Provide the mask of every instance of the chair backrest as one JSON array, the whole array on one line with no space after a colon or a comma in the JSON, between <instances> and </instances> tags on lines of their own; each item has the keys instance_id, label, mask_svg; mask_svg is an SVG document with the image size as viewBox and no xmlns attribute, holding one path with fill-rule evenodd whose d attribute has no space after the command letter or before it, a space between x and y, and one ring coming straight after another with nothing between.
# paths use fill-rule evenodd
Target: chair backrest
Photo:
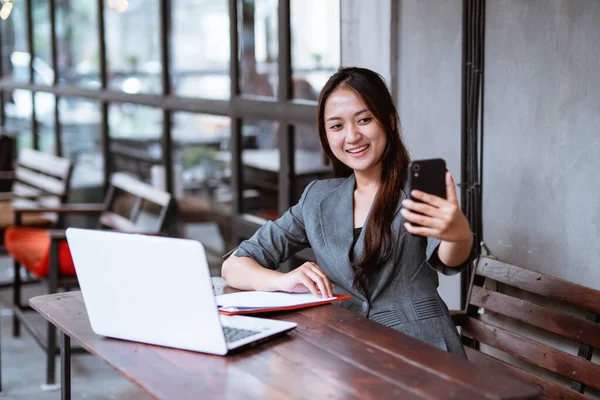
<instances>
[{"instance_id":1,"label":"chair backrest","mask_svg":"<svg viewBox=\"0 0 600 400\"><path fill-rule=\"evenodd\" d=\"M102 213L99 222L103 227L125 232L159 233L165 228L166 218L170 208L171 196L168 192L142 182L124 173L114 173L111 178L110 186L105 199L106 211Z\"/></svg>"},{"instance_id":2,"label":"chair backrest","mask_svg":"<svg viewBox=\"0 0 600 400\"><path fill-rule=\"evenodd\" d=\"M66 202L69 190L73 166L70 160L31 149L27 148L20 150L15 166L13 187L12 191L15 197L14 201L26 206L40 205L54 207ZM44 213L42 218L55 222L59 219L55 213Z\"/></svg>"},{"instance_id":3,"label":"chair backrest","mask_svg":"<svg viewBox=\"0 0 600 400\"><path fill-rule=\"evenodd\" d=\"M551 375L553 381L569 386L572 390L560 388L562 398L580 398L589 386L600 390L600 365L591 361L594 348L600 348L600 291L527 269L482 256L477 263L469 295L468 317L463 326L462 335L473 341L473 345L485 344L535 366L536 375L544 376L546 380L535 380L538 386L548 385L543 392L556 393L557 388L547 379ZM574 344L578 353L577 357L565 351L565 347Z\"/></svg>"}]
</instances>

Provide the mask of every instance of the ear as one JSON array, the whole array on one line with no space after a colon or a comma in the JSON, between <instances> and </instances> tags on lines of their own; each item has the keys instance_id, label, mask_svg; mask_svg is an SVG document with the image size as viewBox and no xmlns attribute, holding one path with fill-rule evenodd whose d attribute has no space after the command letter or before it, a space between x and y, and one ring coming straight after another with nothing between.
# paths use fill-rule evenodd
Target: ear
<instances>
[{"instance_id":1,"label":"ear","mask_svg":"<svg viewBox=\"0 0 600 400\"><path fill-rule=\"evenodd\" d=\"M396 128L396 120L394 116L392 116L390 117L392 130L395 130Z\"/></svg>"}]
</instances>

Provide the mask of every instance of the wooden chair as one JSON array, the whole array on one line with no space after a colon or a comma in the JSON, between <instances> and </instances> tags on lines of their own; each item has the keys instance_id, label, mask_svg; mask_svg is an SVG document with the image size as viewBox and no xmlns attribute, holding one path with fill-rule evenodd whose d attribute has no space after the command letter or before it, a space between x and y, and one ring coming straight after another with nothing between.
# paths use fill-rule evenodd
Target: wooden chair
<instances>
[{"instance_id":1,"label":"wooden chair","mask_svg":"<svg viewBox=\"0 0 600 400\"><path fill-rule=\"evenodd\" d=\"M15 225L25 226L48 227L55 226L60 218L56 213L39 212L31 213L19 219L13 211L13 206L25 206L40 205L53 207L65 203L69 191L72 168L72 163L66 159L30 149L21 149L13 171L3 171L0 175L0 180L7 182L12 182L12 191L0 193L0 230L4 231L7 227Z\"/></svg>"},{"instance_id":2,"label":"wooden chair","mask_svg":"<svg viewBox=\"0 0 600 400\"><path fill-rule=\"evenodd\" d=\"M139 181L123 173L116 173L112 175L109 188L103 204L66 204L55 207L45 207L44 211L57 213L61 215L77 213L82 214L94 213L99 215L98 228L134 233L160 234L165 227L171 202L171 194ZM68 290L77 285L73 263L65 237L65 230L50 230L15 227L6 230L6 245L10 254L29 271L38 277L47 281L49 294L58 292L59 289ZM56 382L54 362L57 352L55 327L49 323L47 327L47 334L45 344L41 335L26 318L24 312L31 309L22 304L20 291L17 285L15 289L13 335L18 337L20 323L29 331L47 355L47 370L46 383L51 386ZM18 216L40 211L40 206L17 206L13 209Z\"/></svg>"},{"instance_id":3,"label":"wooden chair","mask_svg":"<svg viewBox=\"0 0 600 400\"><path fill-rule=\"evenodd\" d=\"M525 382L536 385L547 399L585 399L584 394L589 387L600 389L600 365L590 361L595 347L600 349L600 291L589 288L530 270L482 256L476 264L469 295L467 312L455 313L453 318L462 328L463 339L469 360L498 368ZM539 341L559 343L562 348L566 342L563 338L569 339L579 347L577 356ZM491 356L492 351L499 355L503 361ZM587 312L584 318L576 315L582 311ZM517 363L529 371L511 365ZM509 365L507 354L514 357ZM530 333L524 337L525 332L534 332L535 340ZM485 354L476 349L487 350Z\"/></svg>"}]
</instances>

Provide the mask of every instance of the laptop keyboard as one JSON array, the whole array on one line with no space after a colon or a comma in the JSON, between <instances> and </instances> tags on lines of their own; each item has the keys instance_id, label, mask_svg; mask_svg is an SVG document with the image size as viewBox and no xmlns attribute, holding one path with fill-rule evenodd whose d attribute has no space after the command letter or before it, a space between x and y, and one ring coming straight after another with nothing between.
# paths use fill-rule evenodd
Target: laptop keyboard
<instances>
[{"instance_id":1,"label":"laptop keyboard","mask_svg":"<svg viewBox=\"0 0 600 400\"><path fill-rule=\"evenodd\" d=\"M260 333L260 331L249 330L229 327L223 327L223 331L225 336L226 342L232 342L254 335Z\"/></svg>"}]
</instances>

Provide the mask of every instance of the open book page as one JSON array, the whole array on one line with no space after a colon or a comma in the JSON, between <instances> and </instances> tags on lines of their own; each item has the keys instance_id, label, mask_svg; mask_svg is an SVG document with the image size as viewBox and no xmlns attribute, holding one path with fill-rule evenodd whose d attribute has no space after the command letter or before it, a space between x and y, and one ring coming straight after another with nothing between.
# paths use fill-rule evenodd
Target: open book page
<instances>
[{"instance_id":1,"label":"open book page","mask_svg":"<svg viewBox=\"0 0 600 400\"><path fill-rule=\"evenodd\" d=\"M324 298L315 297L312 293L295 293L273 292L250 291L240 292L227 294L216 296L217 302L220 309L236 309L241 310L289 307L312 303L329 302L336 299L336 297Z\"/></svg>"}]
</instances>

